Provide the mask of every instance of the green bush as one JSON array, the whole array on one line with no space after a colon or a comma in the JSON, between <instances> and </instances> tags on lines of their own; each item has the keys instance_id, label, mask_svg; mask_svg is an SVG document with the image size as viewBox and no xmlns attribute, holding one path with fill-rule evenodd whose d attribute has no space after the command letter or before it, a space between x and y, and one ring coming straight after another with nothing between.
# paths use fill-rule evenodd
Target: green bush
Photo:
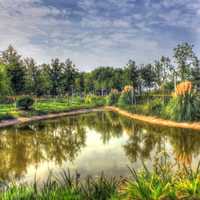
<instances>
[{"instance_id":1,"label":"green bush","mask_svg":"<svg viewBox=\"0 0 200 200\"><path fill-rule=\"evenodd\" d=\"M198 96L196 96L196 94L191 93L183 96L174 96L163 110L163 116L172 120L181 121L191 121L199 119L200 115L200 100Z\"/></svg>"},{"instance_id":2,"label":"green bush","mask_svg":"<svg viewBox=\"0 0 200 200\"><path fill-rule=\"evenodd\" d=\"M128 92L122 92L119 98L118 104L121 105L128 105L132 104L132 92L130 91L126 91Z\"/></svg>"},{"instance_id":3,"label":"green bush","mask_svg":"<svg viewBox=\"0 0 200 200\"><path fill-rule=\"evenodd\" d=\"M87 95L85 98L85 102L86 104L90 104L98 106L102 106L106 104L106 102L105 97L98 96L92 95Z\"/></svg>"},{"instance_id":4,"label":"green bush","mask_svg":"<svg viewBox=\"0 0 200 200\"><path fill-rule=\"evenodd\" d=\"M153 115L160 116L160 115L162 111L163 105L163 101L159 98L157 98L148 103L149 107L149 113Z\"/></svg>"},{"instance_id":5,"label":"green bush","mask_svg":"<svg viewBox=\"0 0 200 200\"><path fill-rule=\"evenodd\" d=\"M34 99L32 97L26 96L25 97L21 97L21 98L17 100L17 104L16 104L18 108L25 110L29 110L33 105L34 103Z\"/></svg>"},{"instance_id":6,"label":"green bush","mask_svg":"<svg viewBox=\"0 0 200 200\"><path fill-rule=\"evenodd\" d=\"M120 94L117 90L112 90L108 96L107 96L106 100L108 105L113 105L117 104L118 100L119 100Z\"/></svg>"}]
</instances>

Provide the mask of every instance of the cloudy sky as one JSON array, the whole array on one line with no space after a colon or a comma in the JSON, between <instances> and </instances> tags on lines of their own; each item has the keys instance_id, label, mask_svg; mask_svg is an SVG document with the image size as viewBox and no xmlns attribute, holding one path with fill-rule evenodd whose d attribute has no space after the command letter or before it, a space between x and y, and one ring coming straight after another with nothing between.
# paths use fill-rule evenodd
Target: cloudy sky
<instances>
[{"instance_id":1,"label":"cloudy sky","mask_svg":"<svg viewBox=\"0 0 200 200\"><path fill-rule=\"evenodd\" d=\"M151 62L163 55L169 56L172 55L172 50L178 43L186 41L195 45L195 51L200 57L200 0L0 0L0 51L6 49L10 43L23 55L33 57L38 63L47 62L56 57L63 59L70 57L76 65L82 70L89 70L99 66L124 66L130 58L135 60L139 63L144 63Z\"/></svg>"}]
</instances>

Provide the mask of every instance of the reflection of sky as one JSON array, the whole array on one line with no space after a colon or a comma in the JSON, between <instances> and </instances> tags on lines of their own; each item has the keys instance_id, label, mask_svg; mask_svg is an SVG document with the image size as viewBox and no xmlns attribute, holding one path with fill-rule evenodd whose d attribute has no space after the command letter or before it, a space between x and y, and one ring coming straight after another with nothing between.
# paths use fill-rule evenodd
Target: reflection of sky
<instances>
[{"instance_id":1,"label":"reflection of sky","mask_svg":"<svg viewBox=\"0 0 200 200\"><path fill-rule=\"evenodd\" d=\"M124 133L122 137L118 138L112 138L108 143L104 144L101 138L101 135L93 130L86 129L87 134L86 145L81 151L76 159L72 162L67 161L62 164L62 166L55 165L55 163L51 161L47 162L47 161L40 163L37 167L37 180L41 181L47 178L50 171L53 171L54 173L58 173L65 169L66 170L70 169L73 171L77 171L84 176L87 175L97 175L104 171L108 175L127 175L128 170L127 166L131 164L126 156L122 146L128 140L128 136ZM29 182L34 178L36 170L35 166L32 165L28 167L27 172L24 179ZM133 165L137 167L137 163Z\"/></svg>"},{"instance_id":2,"label":"reflection of sky","mask_svg":"<svg viewBox=\"0 0 200 200\"><path fill-rule=\"evenodd\" d=\"M106 175L113 176L128 176L129 174L128 170L128 166L137 169L141 168L141 162L140 157L135 163L131 163L125 153L123 146L129 139L130 136L128 136L125 131L120 138L113 138L104 144L101 138L102 135L94 130L91 130L87 128L86 131L87 134L86 145L81 151L78 155L76 159L72 162L67 161L63 162L62 166L57 165L52 161L45 161L37 165L37 181L41 182L45 180L50 172L59 176L62 171L70 169L72 173L79 172L82 177L89 175L95 176L101 174L102 170ZM23 180L30 182L32 182L34 179L36 171L36 166L32 165L28 167L27 172ZM172 150L172 147L167 139L164 144L162 144L165 150L170 155L170 160L174 160L174 154ZM149 159L145 160L146 165L151 168L153 159L152 161L150 157ZM151 153L151 157L157 156L156 145ZM197 164L196 162L193 163Z\"/></svg>"}]
</instances>

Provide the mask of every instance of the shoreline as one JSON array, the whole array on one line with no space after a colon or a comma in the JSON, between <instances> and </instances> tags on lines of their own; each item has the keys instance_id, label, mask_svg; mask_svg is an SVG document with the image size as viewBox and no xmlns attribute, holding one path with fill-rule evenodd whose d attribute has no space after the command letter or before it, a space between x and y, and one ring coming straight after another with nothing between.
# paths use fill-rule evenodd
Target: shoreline
<instances>
[{"instance_id":1,"label":"shoreline","mask_svg":"<svg viewBox=\"0 0 200 200\"><path fill-rule=\"evenodd\" d=\"M95 108L81 109L64 112L57 113L44 115L29 117L31 118L26 118L20 117L16 119L8 120L4 120L0 122L0 128L3 128L11 126L23 124L41 120L45 120L57 118L66 116L70 116L75 115L84 114L92 112L105 111L111 111L116 112L122 115L131 119L136 120L150 124L159 126L163 126L167 127L176 128L190 129L200 131L200 122L177 122L156 117L150 116L141 115L128 112L128 111L112 106L105 106L103 107Z\"/></svg>"},{"instance_id":2,"label":"shoreline","mask_svg":"<svg viewBox=\"0 0 200 200\"><path fill-rule=\"evenodd\" d=\"M58 118L66 116L70 116L75 115L84 114L88 113L93 112L103 111L104 109L101 107L97 108L95 108L81 109L75 110L64 112L57 113L44 115L29 117L31 118L26 118L20 117L16 119L8 120L4 120L0 122L0 128L3 128L11 126L23 124L32 122L41 120L45 120Z\"/></svg>"},{"instance_id":3,"label":"shoreline","mask_svg":"<svg viewBox=\"0 0 200 200\"><path fill-rule=\"evenodd\" d=\"M137 120L143 122L154 125L175 128L191 129L193 130L200 131L200 122L177 122L170 120L168 120L152 116L148 116L131 113L125 110L121 109L117 107L111 106L106 106L105 108L106 110L116 112L131 119Z\"/></svg>"}]
</instances>

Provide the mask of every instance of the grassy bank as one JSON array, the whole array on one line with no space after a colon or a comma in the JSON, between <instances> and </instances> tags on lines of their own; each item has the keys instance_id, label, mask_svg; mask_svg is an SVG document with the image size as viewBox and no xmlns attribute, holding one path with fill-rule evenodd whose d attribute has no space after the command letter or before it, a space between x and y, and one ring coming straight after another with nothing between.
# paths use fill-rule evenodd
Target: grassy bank
<instances>
[{"instance_id":1,"label":"grassy bank","mask_svg":"<svg viewBox=\"0 0 200 200\"><path fill-rule=\"evenodd\" d=\"M36 100L34 104L30 110L26 110L26 111L21 110L16 107L16 103L10 104L0 104L0 121L4 120L15 119L19 117L29 117L39 115L44 115L48 114L64 112L81 109L88 108L93 108L99 106L101 106L105 104L105 99L102 97L94 99L96 100L91 100L85 101L85 99L82 99L78 97L70 97L72 98L48 99L42 99Z\"/></svg>"},{"instance_id":2,"label":"grassy bank","mask_svg":"<svg viewBox=\"0 0 200 200\"><path fill-rule=\"evenodd\" d=\"M130 169L130 178L113 178L104 176L103 174L97 178L88 177L85 181L79 181L80 177L78 174L71 176L69 172L64 172L58 177L49 178L42 188L38 190L36 182L33 186L10 186L6 190L0 194L1 200L74 200L138 200L171 200L179 199L177 200L189 199L196 200L200 199L200 174L199 167L195 170L183 166L181 169L174 170L172 165L164 159L160 159L156 161L152 170L148 170L146 166L140 171L135 171L134 169Z\"/></svg>"}]
</instances>

